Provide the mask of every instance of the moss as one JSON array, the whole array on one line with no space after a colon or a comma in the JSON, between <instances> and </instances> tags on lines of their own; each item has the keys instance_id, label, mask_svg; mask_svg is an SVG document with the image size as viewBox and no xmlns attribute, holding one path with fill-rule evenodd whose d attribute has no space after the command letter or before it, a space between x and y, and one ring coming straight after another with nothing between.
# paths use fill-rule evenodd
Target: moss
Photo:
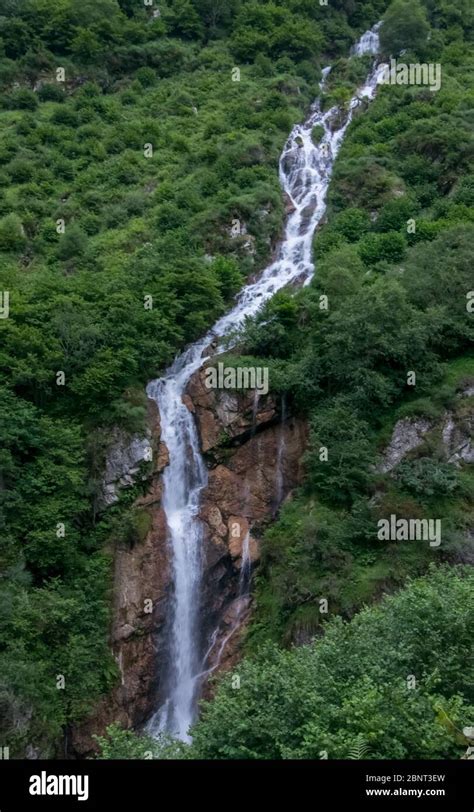
<instances>
[{"instance_id":1,"label":"moss","mask_svg":"<svg viewBox=\"0 0 474 812\"><path fill-rule=\"evenodd\" d=\"M136 533L136 537L139 542L143 542L146 538L151 529L152 525L152 519L151 515L147 510L143 509L139 509L135 511L134 520L135 527Z\"/></svg>"},{"instance_id":2,"label":"moss","mask_svg":"<svg viewBox=\"0 0 474 812\"><path fill-rule=\"evenodd\" d=\"M311 135L312 140L315 145L319 144L323 136L325 131L323 126L321 125L317 125L312 128Z\"/></svg>"}]
</instances>

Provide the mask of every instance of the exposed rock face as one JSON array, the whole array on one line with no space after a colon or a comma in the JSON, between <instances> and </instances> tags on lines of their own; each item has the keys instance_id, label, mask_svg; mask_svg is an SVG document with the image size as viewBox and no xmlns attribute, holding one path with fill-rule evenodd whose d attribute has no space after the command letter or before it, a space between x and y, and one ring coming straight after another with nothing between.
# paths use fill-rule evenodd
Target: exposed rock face
<instances>
[{"instance_id":1,"label":"exposed rock face","mask_svg":"<svg viewBox=\"0 0 474 812\"><path fill-rule=\"evenodd\" d=\"M158 411L155 402L148 399L148 409L147 424L144 436L136 435L129 435L116 428L111 433L105 456L105 469L96 508L100 511L119 501L119 490L129 487L135 483L143 463L155 460L154 468L155 472L160 472L168 463L168 451L164 443L160 442L160 423Z\"/></svg>"},{"instance_id":2,"label":"exposed rock face","mask_svg":"<svg viewBox=\"0 0 474 812\"><path fill-rule=\"evenodd\" d=\"M405 418L400 420L395 424L390 442L377 468L382 474L392 471L410 452L423 445L430 435L436 431L440 434L442 454L446 462L458 465L462 463L472 464L474 460L474 446L473 442L474 428L474 408L467 399L473 396L474 389L471 385L458 394L458 405L455 410L445 412L441 419L436 421L423 418Z\"/></svg>"},{"instance_id":3,"label":"exposed rock face","mask_svg":"<svg viewBox=\"0 0 474 812\"><path fill-rule=\"evenodd\" d=\"M99 499L99 508L107 507L118 501L119 497L118 493L121 488L129 486L133 484L139 471L141 463L151 459L150 437L128 436L116 428L112 436L110 445L106 453L106 463L101 495Z\"/></svg>"},{"instance_id":4,"label":"exposed rock face","mask_svg":"<svg viewBox=\"0 0 474 812\"><path fill-rule=\"evenodd\" d=\"M209 456L213 459L221 454L223 442L230 440L240 444L264 424L268 425L278 417L277 405L272 395L267 395L257 399L253 392L235 392L228 390L207 388L205 382L205 369L200 369L192 377L187 388L185 403L195 415L200 435L202 451L206 454L213 451Z\"/></svg>"},{"instance_id":5,"label":"exposed rock face","mask_svg":"<svg viewBox=\"0 0 474 812\"><path fill-rule=\"evenodd\" d=\"M470 383L459 392L452 410L446 412L437 420L428 420L421 418L400 420L395 424L390 443L383 455L382 460L376 469L382 473L393 473L400 462L415 451L415 456L432 456L434 448L439 459L456 467L474 463L474 403L473 399L474 387ZM456 550L453 560L466 564L474 564L474 526L472 525L466 528L464 537Z\"/></svg>"},{"instance_id":6,"label":"exposed rock face","mask_svg":"<svg viewBox=\"0 0 474 812\"><path fill-rule=\"evenodd\" d=\"M381 473L386 473L390 471L411 451L421 445L424 441L424 436L433 426L432 422L423 418L412 419L406 418L397 422L393 430L392 438L388 447L384 453L383 459L378 468Z\"/></svg>"},{"instance_id":7,"label":"exposed rock face","mask_svg":"<svg viewBox=\"0 0 474 812\"><path fill-rule=\"evenodd\" d=\"M447 457L447 461L459 465L463 462L470 464L474 463L474 446L473 442L474 430L474 416L472 415L464 420L461 424L455 421L452 413L448 413L443 429L442 434L443 444L446 450Z\"/></svg>"},{"instance_id":8,"label":"exposed rock face","mask_svg":"<svg viewBox=\"0 0 474 812\"><path fill-rule=\"evenodd\" d=\"M170 577L167 549L163 541L166 537L165 516L160 504L161 494L161 482L155 478L149 494L140 502L149 517L150 528L145 538L134 545L120 544L114 550L114 561L113 621L110 636L110 646L120 672L120 681L109 695L102 700L89 719L72 730L69 744L73 752L82 756L87 755L95 748L92 734L103 733L107 725L117 721L127 728L140 726L149 717L156 690L153 678L157 660L165 657L165 623Z\"/></svg>"},{"instance_id":9,"label":"exposed rock face","mask_svg":"<svg viewBox=\"0 0 474 812\"><path fill-rule=\"evenodd\" d=\"M259 536L266 522L273 517L282 500L302 479L301 459L307 443L307 426L303 421L290 417L282 424L280 404L271 393L257 399L252 392L231 392L227 390L209 389L205 386L205 370L199 369L191 379L187 391L200 433L203 451L210 467L207 487L202 495L200 515L204 525L205 572L203 586L203 618L208 637L214 636L214 643L209 660L211 668L219 662L219 668L230 668L237 658L242 631L249 619L250 601L242 591L241 574L244 544L246 540L250 565L257 564L259 557Z\"/></svg>"},{"instance_id":10,"label":"exposed rock face","mask_svg":"<svg viewBox=\"0 0 474 812\"><path fill-rule=\"evenodd\" d=\"M296 209L296 207L293 201L288 194L285 191L284 195L285 213L287 215L293 213Z\"/></svg>"},{"instance_id":11,"label":"exposed rock face","mask_svg":"<svg viewBox=\"0 0 474 812\"><path fill-rule=\"evenodd\" d=\"M204 384L204 372L201 368L191 380L183 400L195 416L209 473L208 486L202 494L200 516L203 523L204 567L201 611L203 631L210 649L207 665L210 671L233 668L239 656L242 636L251 614L251 598L247 590L249 568L259 563L259 535L267 521L272 518L281 502L302 479L301 459L307 443L307 427L304 422L289 416L282 424L280 404L271 394L255 399L253 392L234 392L207 389ZM162 489L161 472L168 462L168 450L160 438L160 423L156 404L150 400L147 446L153 448L153 470L147 494L136 502L136 507L147 515L144 537L133 545L116 544L114 551L114 611L110 638L112 651L120 670L121 680L84 723L74 728L69 738L71 753L87 756L94 748L93 734L103 734L105 727L116 720L126 727L140 727L151 715L160 701L162 673L166 672L169 601L172 594L171 570L165 516L161 504ZM109 455L106 479L116 500L117 489L132 482L139 455L137 446L135 455L119 439ZM132 463L132 469L126 470L126 459ZM209 695L209 687L203 686L204 696Z\"/></svg>"}]
</instances>

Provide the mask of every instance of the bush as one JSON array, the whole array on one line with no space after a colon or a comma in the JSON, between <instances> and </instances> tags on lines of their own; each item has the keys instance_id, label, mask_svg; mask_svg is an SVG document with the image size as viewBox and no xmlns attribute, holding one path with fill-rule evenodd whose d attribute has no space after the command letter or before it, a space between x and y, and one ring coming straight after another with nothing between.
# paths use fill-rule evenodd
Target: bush
<instances>
[{"instance_id":1,"label":"bush","mask_svg":"<svg viewBox=\"0 0 474 812\"><path fill-rule=\"evenodd\" d=\"M156 82L156 74L154 70L145 66L138 69L135 74L135 77L140 84L144 87L148 87L153 86Z\"/></svg>"},{"instance_id":2,"label":"bush","mask_svg":"<svg viewBox=\"0 0 474 812\"><path fill-rule=\"evenodd\" d=\"M318 146L325 133L324 127L321 125L317 125L312 128L311 134L311 138L315 146Z\"/></svg>"},{"instance_id":3,"label":"bush","mask_svg":"<svg viewBox=\"0 0 474 812\"><path fill-rule=\"evenodd\" d=\"M59 259L64 261L79 257L83 255L87 247L87 238L83 231L75 224L66 226L66 230L64 234L61 238L57 250L57 255Z\"/></svg>"},{"instance_id":4,"label":"bush","mask_svg":"<svg viewBox=\"0 0 474 812\"><path fill-rule=\"evenodd\" d=\"M12 109L31 110L35 110L38 105L38 100L36 94L32 91L26 88L21 88L12 92L6 98L6 105Z\"/></svg>"},{"instance_id":5,"label":"bush","mask_svg":"<svg viewBox=\"0 0 474 812\"><path fill-rule=\"evenodd\" d=\"M19 158L11 162L6 168L9 173L11 178L14 183L25 183L31 180L34 175L34 166L30 161Z\"/></svg>"},{"instance_id":6,"label":"bush","mask_svg":"<svg viewBox=\"0 0 474 812\"><path fill-rule=\"evenodd\" d=\"M371 233L366 235L360 242L358 248L361 258L367 265L371 265L383 260L393 262L401 260L404 256L406 248L406 241L402 234L392 231L380 235Z\"/></svg>"},{"instance_id":7,"label":"bush","mask_svg":"<svg viewBox=\"0 0 474 812\"><path fill-rule=\"evenodd\" d=\"M340 233L350 242L354 242L359 240L361 236L369 230L371 223L370 218L368 213L362 209L349 207L335 218L333 226L336 232Z\"/></svg>"},{"instance_id":8,"label":"bush","mask_svg":"<svg viewBox=\"0 0 474 812\"><path fill-rule=\"evenodd\" d=\"M439 462L430 458L423 457L415 460L403 460L397 467L395 473L396 478L404 488L418 496L430 498L436 496L445 496L454 492L459 486L458 470L452 465Z\"/></svg>"},{"instance_id":9,"label":"bush","mask_svg":"<svg viewBox=\"0 0 474 812\"><path fill-rule=\"evenodd\" d=\"M70 107L65 105L56 109L53 113L51 117L51 121L56 124L63 125L70 127L77 127L79 123L78 114Z\"/></svg>"},{"instance_id":10,"label":"bush","mask_svg":"<svg viewBox=\"0 0 474 812\"><path fill-rule=\"evenodd\" d=\"M19 217L16 214L12 213L0 219L0 249L7 251L19 251L26 245L26 239L22 223Z\"/></svg>"},{"instance_id":11,"label":"bush","mask_svg":"<svg viewBox=\"0 0 474 812\"><path fill-rule=\"evenodd\" d=\"M41 101L44 102L50 101L59 103L64 101L66 97L65 93L62 87L58 83L54 84L50 83L42 84L38 91L38 96Z\"/></svg>"}]
</instances>

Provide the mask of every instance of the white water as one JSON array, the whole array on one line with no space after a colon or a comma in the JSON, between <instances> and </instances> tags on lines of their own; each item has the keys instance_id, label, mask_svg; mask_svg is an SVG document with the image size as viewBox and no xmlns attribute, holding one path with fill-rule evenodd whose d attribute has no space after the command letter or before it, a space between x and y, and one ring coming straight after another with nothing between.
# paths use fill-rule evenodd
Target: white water
<instances>
[{"instance_id":1,"label":"white water","mask_svg":"<svg viewBox=\"0 0 474 812\"><path fill-rule=\"evenodd\" d=\"M242 543L241 562L241 569L239 579L239 598L243 596L247 590L249 584L251 567L250 548L250 534L248 530Z\"/></svg>"},{"instance_id":2,"label":"white water","mask_svg":"<svg viewBox=\"0 0 474 812\"><path fill-rule=\"evenodd\" d=\"M355 44L351 50L351 55L357 56L361 56L369 54L376 55L379 51L380 45L378 32L382 22L379 22L370 30L363 34L358 43Z\"/></svg>"},{"instance_id":3,"label":"white water","mask_svg":"<svg viewBox=\"0 0 474 812\"><path fill-rule=\"evenodd\" d=\"M164 377L150 382L147 388L147 395L156 401L160 410L162 439L168 447L170 460L163 474L163 507L166 515L172 558L174 592L171 623L170 666L167 678L167 698L150 720L147 727L152 734L166 731L185 741L189 740L189 728L195 718L196 700L205 667L202 655L203 645L199 625L201 570L201 524L197 516L200 492L207 482L207 471L200 452L198 436L193 416L181 400L190 377L206 360L205 351L216 337L221 337L241 324L247 316L253 315L276 291L296 280L308 283L314 271L311 259L311 245L314 232L325 211L325 199L333 165L347 127L362 97L373 98L383 66L372 70L365 83L350 102L347 120L336 132L330 132L329 123L337 108L321 113L317 101L305 123L296 125L291 132L280 159L279 174L281 185L296 208L287 218L284 236L276 260L266 268L255 282L246 286L239 295L232 310L220 319L209 332L177 358ZM356 47L357 55L377 52L378 36L373 30L364 34ZM315 125L323 125L324 134L318 146L312 143L311 132ZM323 70L323 84L330 68Z\"/></svg>"}]
</instances>

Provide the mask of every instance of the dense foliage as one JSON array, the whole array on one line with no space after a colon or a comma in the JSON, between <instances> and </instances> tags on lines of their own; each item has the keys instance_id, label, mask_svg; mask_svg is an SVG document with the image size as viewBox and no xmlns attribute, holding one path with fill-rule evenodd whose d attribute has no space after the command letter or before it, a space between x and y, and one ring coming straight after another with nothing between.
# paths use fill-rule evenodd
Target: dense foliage
<instances>
[{"instance_id":1,"label":"dense foliage","mask_svg":"<svg viewBox=\"0 0 474 812\"><path fill-rule=\"evenodd\" d=\"M112 426L141 432L145 413L144 382L159 373L181 346L201 334L226 307L247 276L266 263L280 233L284 215L276 164L287 134L317 94L322 64L335 64L323 104L345 103L367 69L367 61L347 58L351 43L386 11L387 0L332 0L327 7L309 0L170 0L155 8L134 0L0 0L0 250L0 290L10 292L9 317L0 319L0 518L1 528L0 729L13 754L23 755L29 742L44 756L58 753L62 732L87 712L118 676L107 648L111 548L128 527L132 490L104 517L96 508L105 445ZM422 4L395 0L387 13L382 40L385 51L442 62L444 83L437 94L423 87L383 87L375 103L355 119L337 163L330 191L328 221L314 245L318 271L312 286L297 294L282 292L245 331L244 350L271 365L274 387L287 394L290 407L313 421L306 490L285 511L266 537L250 649L269 639L286 642L319 630L318 599L328 598L332 613L349 614L382 591L425 569L433 557L431 549L393 544L382 552L373 539L374 520L392 504L414 514L437 505L447 519L449 550L462 542L472 493L465 470L453 473L440 459L411 461L383 485L370 467L400 408L441 413L471 371L466 293L472 286L473 190L470 106L473 94L469 41L474 25L469 0L427 0ZM454 679L450 688L424 650L402 662L425 682L402 708L404 672L395 668L396 627L393 602L361 614L350 626L331 621L327 641L293 654L267 647L256 661L242 665L243 688L233 695L225 684L196 733L196 754L212 756L315 755L317 747L344 756L360 733L377 755L457 754L454 741L432 725L432 709L439 700L455 726L464 722L464 684L460 671L465 643L463 606L450 617L456 630L447 667ZM347 674L356 673L354 686L340 694L346 705L309 713L310 728L289 730L293 704L322 706L330 695L302 689L320 662L335 660L339 646L347 648ZM445 572L408 589L432 617L436 588L462 600L469 581ZM382 688L368 659L366 694L355 663L382 628L390 681ZM113 727L112 744L100 741L105 756L148 753L150 746ZM260 741L249 731L257 695L269 685ZM279 723L272 697L285 685L287 708ZM317 449L329 443L333 452L322 470ZM388 721L383 696L390 698L401 714ZM407 385L407 371L417 370L416 398ZM416 614L406 618L407 636L417 634ZM406 730L409 713L419 736L417 745ZM330 310L320 310L320 295L329 296ZM400 593L400 612L410 601ZM355 711L348 729L344 713Z\"/></svg>"},{"instance_id":2,"label":"dense foliage","mask_svg":"<svg viewBox=\"0 0 474 812\"><path fill-rule=\"evenodd\" d=\"M472 411L472 398L459 397L474 377L473 324L467 297L472 287L474 225L472 113L473 62L469 52L470 16L466 16L466 30L449 28L442 3L431 20L443 21L423 44L423 58L441 62L443 83L438 93L421 86L380 86L376 100L355 119L342 146L329 191L328 221L315 238L316 273L311 286L298 293L280 292L248 326L243 336L244 350L270 366L271 385L284 393L290 409L307 415L312 427L305 490L288 506L263 538L263 566L257 578L257 616L248 643L253 651L268 637L285 642L309 639L333 611L349 616L366 602L403 583L408 574L423 573L430 561L451 560L463 555L472 521L474 487L470 467L448 465L441 430L446 409L461 423ZM436 427L393 475L378 473L379 452L386 446L397 418L428 417ZM411 541L381 544L377 536L377 520L392 514L408 518L437 517L443 522L443 540L439 549ZM395 1L387 13L389 31L401 3ZM319 599L328 599L329 615L320 614ZM407 52L402 60L412 62L419 54Z\"/></svg>"},{"instance_id":3,"label":"dense foliage","mask_svg":"<svg viewBox=\"0 0 474 812\"><path fill-rule=\"evenodd\" d=\"M144 384L168 363L178 348L203 332L224 309L247 275L265 262L281 229L283 209L276 168L281 147L294 121L300 119L317 92L321 62L346 54L357 34L376 19L386 2L370 0L358 9L350 2L333 3L326 10L313 3L176 0L155 7L133 0L4 0L0 5L0 122L0 289L10 292L9 316L0 320L1 480L1 679L2 737L14 755L33 742L43 754L52 754L64 728L87 710L117 675L107 650L110 574L109 548L128 525L127 508L133 492L104 518L97 513L97 495L108 431L117 424L130 431L142 430L145 412Z\"/></svg>"},{"instance_id":4,"label":"dense foliage","mask_svg":"<svg viewBox=\"0 0 474 812\"><path fill-rule=\"evenodd\" d=\"M469 662L471 643L473 572L469 567L464 572L452 568L433 571L430 575L411 583L396 596L385 599L380 605L362 610L349 624L337 617L327 625L324 637L314 644L285 651L272 646L262 649L255 659L242 662L237 670L239 688L233 674L222 680L215 700L204 705L201 719L194 728L193 755L209 758L350 758L355 751L363 752L365 758L459 758L468 743L461 731L472 717L474 699Z\"/></svg>"},{"instance_id":5,"label":"dense foliage","mask_svg":"<svg viewBox=\"0 0 474 812\"><path fill-rule=\"evenodd\" d=\"M324 637L313 644L288 651L269 643L261 648L257 656L242 661L234 672L221 679L214 701L203 703L201 717L193 729L193 746L149 741L113 726L100 741L102 757L110 758L303 759L341 758L419 759L461 758L470 742L462 732L472 719L474 696L470 668L473 574L472 568L442 567L408 584L400 593L358 613L350 623L336 617L327 625Z\"/></svg>"}]
</instances>

